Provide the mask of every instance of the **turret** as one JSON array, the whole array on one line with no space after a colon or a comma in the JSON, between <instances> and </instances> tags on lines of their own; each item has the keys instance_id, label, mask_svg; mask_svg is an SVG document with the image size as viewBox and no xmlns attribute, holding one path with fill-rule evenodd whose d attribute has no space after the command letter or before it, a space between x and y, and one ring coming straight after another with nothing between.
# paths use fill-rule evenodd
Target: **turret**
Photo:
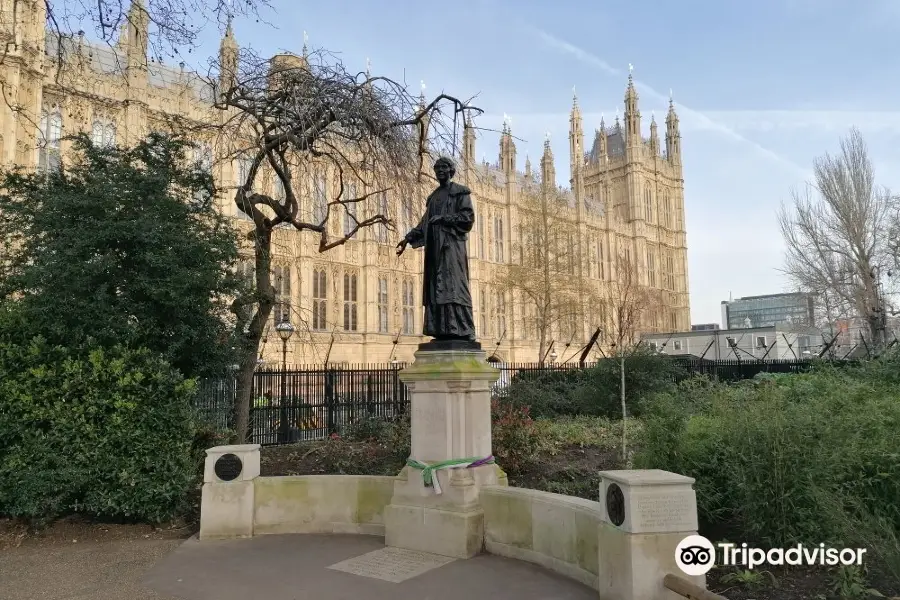
<instances>
[{"instance_id":1,"label":"turret","mask_svg":"<svg viewBox=\"0 0 900 600\"><path fill-rule=\"evenodd\" d=\"M573 88L573 104L570 116L570 186L575 197L577 211L580 219L582 214L584 194L584 138L581 112Z\"/></svg>"},{"instance_id":2,"label":"turret","mask_svg":"<svg viewBox=\"0 0 900 600\"><path fill-rule=\"evenodd\" d=\"M544 144L544 149L541 161L542 183L545 190L553 189L556 185L556 178L553 153L550 147L550 135L548 131Z\"/></svg>"},{"instance_id":3,"label":"turret","mask_svg":"<svg viewBox=\"0 0 900 600\"><path fill-rule=\"evenodd\" d=\"M507 179L514 179L516 171L516 149L515 144L512 138L510 125L508 117L505 117L500 140L500 151L499 162L501 170L507 175Z\"/></svg>"},{"instance_id":4,"label":"turret","mask_svg":"<svg viewBox=\"0 0 900 600\"><path fill-rule=\"evenodd\" d=\"M136 72L145 69L147 65L148 31L149 27L149 15L144 5L144 0L133 0L127 18L127 28L126 45L127 63L129 72Z\"/></svg>"},{"instance_id":5,"label":"turret","mask_svg":"<svg viewBox=\"0 0 900 600\"><path fill-rule=\"evenodd\" d=\"M225 94L236 84L237 74L238 52L238 46L235 40L232 27L231 19L229 18L225 33L220 44L219 57L220 66L219 81L219 86L220 94Z\"/></svg>"},{"instance_id":6,"label":"turret","mask_svg":"<svg viewBox=\"0 0 900 600\"><path fill-rule=\"evenodd\" d=\"M650 148L652 156L655 157L659 155L659 142L658 129L657 124L655 120L655 114L651 114L650 137Z\"/></svg>"},{"instance_id":7,"label":"turret","mask_svg":"<svg viewBox=\"0 0 900 600\"><path fill-rule=\"evenodd\" d=\"M670 92L670 98L668 114L666 120L666 146L667 158L670 163L674 165L681 165L681 150L680 139L679 120L674 107L674 102Z\"/></svg>"},{"instance_id":8,"label":"turret","mask_svg":"<svg viewBox=\"0 0 900 600\"><path fill-rule=\"evenodd\" d=\"M529 157L526 154L525 169L524 173L526 181L531 182L533 181L533 175L531 162Z\"/></svg>"},{"instance_id":9,"label":"turret","mask_svg":"<svg viewBox=\"0 0 900 600\"><path fill-rule=\"evenodd\" d=\"M595 130L595 135L592 150L592 155L599 165L605 165L608 161L608 143L604 118L601 115L601 121L599 129Z\"/></svg>"},{"instance_id":10,"label":"turret","mask_svg":"<svg viewBox=\"0 0 900 600\"><path fill-rule=\"evenodd\" d=\"M638 107L638 95L635 88L633 78L629 73L628 84L625 96L625 115L626 137L626 147L631 147L635 148L640 147L641 141L641 116Z\"/></svg>"},{"instance_id":11,"label":"turret","mask_svg":"<svg viewBox=\"0 0 900 600\"><path fill-rule=\"evenodd\" d=\"M467 167L475 165L476 158L475 153L475 139L474 126L471 115L467 115L464 126L463 137L463 147L462 152L463 164Z\"/></svg>"}]
</instances>

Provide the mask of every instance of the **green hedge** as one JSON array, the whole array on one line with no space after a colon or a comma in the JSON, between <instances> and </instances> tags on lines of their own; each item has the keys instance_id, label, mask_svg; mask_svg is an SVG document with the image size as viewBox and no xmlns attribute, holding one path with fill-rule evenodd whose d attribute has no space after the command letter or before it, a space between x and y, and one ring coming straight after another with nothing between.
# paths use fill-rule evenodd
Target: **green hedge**
<instances>
[{"instance_id":1,"label":"green hedge","mask_svg":"<svg viewBox=\"0 0 900 600\"><path fill-rule=\"evenodd\" d=\"M621 419L621 384L620 362L618 358L608 358L587 369L571 369L522 371L516 375L502 393L504 399L516 405L529 407L531 415L536 418L548 418L579 415ZM658 392L674 388L676 378L683 374L683 370L673 359L639 348L625 358L625 376L626 402L630 416L639 416L643 398Z\"/></svg>"},{"instance_id":2,"label":"green hedge","mask_svg":"<svg viewBox=\"0 0 900 600\"><path fill-rule=\"evenodd\" d=\"M659 394L645 403L644 431L636 461L637 468L659 468L695 477L699 512L704 524L740 535L743 541L775 545L861 542L896 561L900 554L900 444L900 388L897 384L896 362L891 366L882 361L854 370L822 366L807 374L759 376L754 380L728 385L693 380L682 383L675 391Z\"/></svg>"},{"instance_id":3,"label":"green hedge","mask_svg":"<svg viewBox=\"0 0 900 600\"><path fill-rule=\"evenodd\" d=\"M39 338L26 346L0 342L0 515L40 521L75 512L101 518L159 522L169 519L186 507L189 492L196 481L197 467L192 445L196 428L190 401L194 392L194 381L187 381L164 361L147 351L89 348L79 351L49 346Z\"/></svg>"}]
</instances>

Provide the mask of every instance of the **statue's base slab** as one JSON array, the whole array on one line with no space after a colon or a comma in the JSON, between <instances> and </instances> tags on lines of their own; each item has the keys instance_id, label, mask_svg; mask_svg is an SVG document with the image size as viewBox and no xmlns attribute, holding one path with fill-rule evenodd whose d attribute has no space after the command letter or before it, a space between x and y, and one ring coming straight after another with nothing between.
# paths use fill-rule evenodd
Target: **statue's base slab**
<instances>
[{"instance_id":1,"label":"statue's base slab","mask_svg":"<svg viewBox=\"0 0 900 600\"><path fill-rule=\"evenodd\" d=\"M473 351L478 352L482 350L481 344L477 341L461 339L434 339L430 341L419 345L418 350L423 352L434 351Z\"/></svg>"},{"instance_id":2,"label":"statue's base slab","mask_svg":"<svg viewBox=\"0 0 900 600\"><path fill-rule=\"evenodd\" d=\"M420 346L414 364L400 371L399 378L407 385L410 396L411 440L411 458L418 463L431 464L447 461L486 459L492 456L491 437L491 385L499 378L499 371L488 364L479 343L466 340L437 340ZM406 466L397 477L391 502L384 510L385 542L388 546L465 559L476 555L482 550L484 535L484 514L479 501L480 487L507 484L506 476L496 463L470 467L440 468L434 471L432 477L437 480L438 486L426 486L421 468Z\"/></svg>"}]
</instances>

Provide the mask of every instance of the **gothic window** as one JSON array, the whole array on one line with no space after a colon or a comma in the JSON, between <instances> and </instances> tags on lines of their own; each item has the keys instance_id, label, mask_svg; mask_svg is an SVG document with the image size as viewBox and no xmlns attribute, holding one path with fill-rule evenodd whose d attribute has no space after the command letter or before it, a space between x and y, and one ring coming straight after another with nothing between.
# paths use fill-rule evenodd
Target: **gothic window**
<instances>
[{"instance_id":1,"label":"gothic window","mask_svg":"<svg viewBox=\"0 0 900 600\"><path fill-rule=\"evenodd\" d=\"M201 144L195 151L195 158L198 168L207 174L212 174L212 149L207 144ZM205 202L209 197L207 190L198 190L195 194L194 200L199 203Z\"/></svg>"},{"instance_id":2,"label":"gothic window","mask_svg":"<svg viewBox=\"0 0 900 600\"><path fill-rule=\"evenodd\" d=\"M236 185L239 186L245 185L250 173L253 161L250 157L242 156L237 159L237 178Z\"/></svg>"},{"instance_id":3,"label":"gothic window","mask_svg":"<svg viewBox=\"0 0 900 600\"><path fill-rule=\"evenodd\" d=\"M647 259L648 279L650 287L657 287L655 259L654 254L652 249L647 249Z\"/></svg>"},{"instance_id":4,"label":"gothic window","mask_svg":"<svg viewBox=\"0 0 900 600\"><path fill-rule=\"evenodd\" d=\"M494 252L495 262L500 263L504 263L504 238L503 221L502 217L496 217L495 220L494 240L495 248Z\"/></svg>"},{"instance_id":5,"label":"gothic window","mask_svg":"<svg viewBox=\"0 0 900 600\"><path fill-rule=\"evenodd\" d=\"M245 283L250 286L255 286L255 265L253 260L242 260L238 266L238 274Z\"/></svg>"},{"instance_id":6,"label":"gothic window","mask_svg":"<svg viewBox=\"0 0 900 600\"><path fill-rule=\"evenodd\" d=\"M286 198L286 193L283 181L278 175L277 173L273 173L273 198L278 202L284 202Z\"/></svg>"},{"instance_id":7,"label":"gothic window","mask_svg":"<svg viewBox=\"0 0 900 600\"><path fill-rule=\"evenodd\" d=\"M479 248L478 257L479 259L484 260L485 258L485 237L484 220L483 216L480 212L477 217L478 237Z\"/></svg>"},{"instance_id":8,"label":"gothic window","mask_svg":"<svg viewBox=\"0 0 900 600\"><path fill-rule=\"evenodd\" d=\"M344 205L345 210L344 215L344 235L347 236L352 232L357 225L356 217L357 205L354 201L354 203L349 203ZM344 200L351 200L357 198L357 188L355 183L351 183L346 186L344 197Z\"/></svg>"},{"instance_id":9,"label":"gothic window","mask_svg":"<svg viewBox=\"0 0 900 600\"><path fill-rule=\"evenodd\" d=\"M668 191L664 191L663 196L662 206L663 214L663 222L666 228L672 228L671 217L671 213L670 196Z\"/></svg>"},{"instance_id":10,"label":"gothic window","mask_svg":"<svg viewBox=\"0 0 900 600\"><path fill-rule=\"evenodd\" d=\"M407 200L402 201L402 210L403 216L401 229L401 233L404 234L413 228L416 224L414 221L413 207L411 201Z\"/></svg>"},{"instance_id":11,"label":"gothic window","mask_svg":"<svg viewBox=\"0 0 900 600\"><path fill-rule=\"evenodd\" d=\"M313 202L313 221L317 224L321 224L325 221L328 209L327 190L327 180L324 174L317 174L314 179Z\"/></svg>"},{"instance_id":12,"label":"gothic window","mask_svg":"<svg viewBox=\"0 0 900 600\"><path fill-rule=\"evenodd\" d=\"M62 117L59 107L55 105L48 110L46 108L41 115L38 145L39 145L39 170L44 172L57 171L61 168L61 151L60 146L62 134Z\"/></svg>"},{"instance_id":13,"label":"gothic window","mask_svg":"<svg viewBox=\"0 0 900 600\"><path fill-rule=\"evenodd\" d=\"M344 295L343 318L343 327L345 331L358 331L357 314L357 274L344 274Z\"/></svg>"},{"instance_id":14,"label":"gothic window","mask_svg":"<svg viewBox=\"0 0 900 600\"><path fill-rule=\"evenodd\" d=\"M275 289L275 304L273 314L273 320L275 324L290 321L291 307L291 270L289 266L275 266L273 270L273 286Z\"/></svg>"},{"instance_id":15,"label":"gothic window","mask_svg":"<svg viewBox=\"0 0 900 600\"><path fill-rule=\"evenodd\" d=\"M414 284L413 280L404 280L402 284L402 332L406 335L414 335Z\"/></svg>"},{"instance_id":16,"label":"gothic window","mask_svg":"<svg viewBox=\"0 0 900 600\"><path fill-rule=\"evenodd\" d=\"M388 281L387 277L382 277L378 279L377 299L378 321L378 329L379 333L388 333L389 329L388 312Z\"/></svg>"},{"instance_id":17,"label":"gothic window","mask_svg":"<svg viewBox=\"0 0 900 600\"><path fill-rule=\"evenodd\" d=\"M486 293L484 289L480 289L480 306L479 311L481 335L483 337L489 337L487 311Z\"/></svg>"},{"instance_id":18,"label":"gothic window","mask_svg":"<svg viewBox=\"0 0 900 600\"><path fill-rule=\"evenodd\" d=\"M648 223L653 223L653 211L651 190L647 187L644 192L645 219Z\"/></svg>"},{"instance_id":19,"label":"gothic window","mask_svg":"<svg viewBox=\"0 0 900 600\"><path fill-rule=\"evenodd\" d=\"M389 206L387 191L381 192L378 198L378 206L377 213L387 218L389 215ZM379 224L375 226L375 240L379 243L388 243L388 229L386 224Z\"/></svg>"},{"instance_id":20,"label":"gothic window","mask_svg":"<svg viewBox=\"0 0 900 600\"><path fill-rule=\"evenodd\" d=\"M326 329L327 302L326 273L324 269L317 269L313 271L313 318L312 326L313 330L321 331Z\"/></svg>"},{"instance_id":21,"label":"gothic window","mask_svg":"<svg viewBox=\"0 0 900 600\"><path fill-rule=\"evenodd\" d=\"M96 119L93 123L91 137L93 144L98 147L112 147L115 143L115 138L116 130L114 125L110 122L99 119Z\"/></svg>"},{"instance_id":22,"label":"gothic window","mask_svg":"<svg viewBox=\"0 0 900 600\"><path fill-rule=\"evenodd\" d=\"M496 304L497 334L498 338L503 337L506 332L506 299L504 291L498 291L496 295Z\"/></svg>"},{"instance_id":23,"label":"gothic window","mask_svg":"<svg viewBox=\"0 0 900 600\"><path fill-rule=\"evenodd\" d=\"M575 273L575 249L574 240L572 234L567 234L567 269L570 275Z\"/></svg>"}]
</instances>

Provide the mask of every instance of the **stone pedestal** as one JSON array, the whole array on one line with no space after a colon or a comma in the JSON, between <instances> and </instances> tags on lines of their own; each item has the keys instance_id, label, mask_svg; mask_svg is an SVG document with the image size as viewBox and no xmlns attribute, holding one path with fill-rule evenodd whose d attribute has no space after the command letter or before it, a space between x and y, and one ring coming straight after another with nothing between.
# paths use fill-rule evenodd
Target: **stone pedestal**
<instances>
[{"instance_id":1,"label":"stone pedestal","mask_svg":"<svg viewBox=\"0 0 900 600\"><path fill-rule=\"evenodd\" d=\"M600 495L602 521L599 528L599 597L611 600L684 600L663 586L663 577L671 573L705 588L705 576L690 577L681 571L676 562L676 549L680 541L689 535L697 535L697 510L692 478L660 470L623 470L600 472Z\"/></svg>"},{"instance_id":2,"label":"stone pedestal","mask_svg":"<svg viewBox=\"0 0 900 600\"><path fill-rule=\"evenodd\" d=\"M411 458L421 463L430 464L451 460L474 458L481 459L491 456L491 387L499 377L499 371L488 364L483 351L449 349L416 351L414 365L400 372L400 378L408 387L410 393L411 429ZM439 485L425 486L422 469L405 466L397 478L391 502L385 509L385 545L459 558L469 558L482 551L484 535L484 515L479 502L479 488L484 485L506 485L506 476L496 464L489 464L470 468L441 469L433 473Z\"/></svg>"},{"instance_id":3,"label":"stone pedestal","mask_svg":"<svg viewBox=\"0 0 900 600\"><path fill-rule=\"evenodd\" d=\"M207 539L249 537L253 536L254 510L254 480L260 475L260 445L256 444L219 446L207 450L205 465L201 505L201 519L199 536L200 540Z\"/></svg>"}]
</instances>

